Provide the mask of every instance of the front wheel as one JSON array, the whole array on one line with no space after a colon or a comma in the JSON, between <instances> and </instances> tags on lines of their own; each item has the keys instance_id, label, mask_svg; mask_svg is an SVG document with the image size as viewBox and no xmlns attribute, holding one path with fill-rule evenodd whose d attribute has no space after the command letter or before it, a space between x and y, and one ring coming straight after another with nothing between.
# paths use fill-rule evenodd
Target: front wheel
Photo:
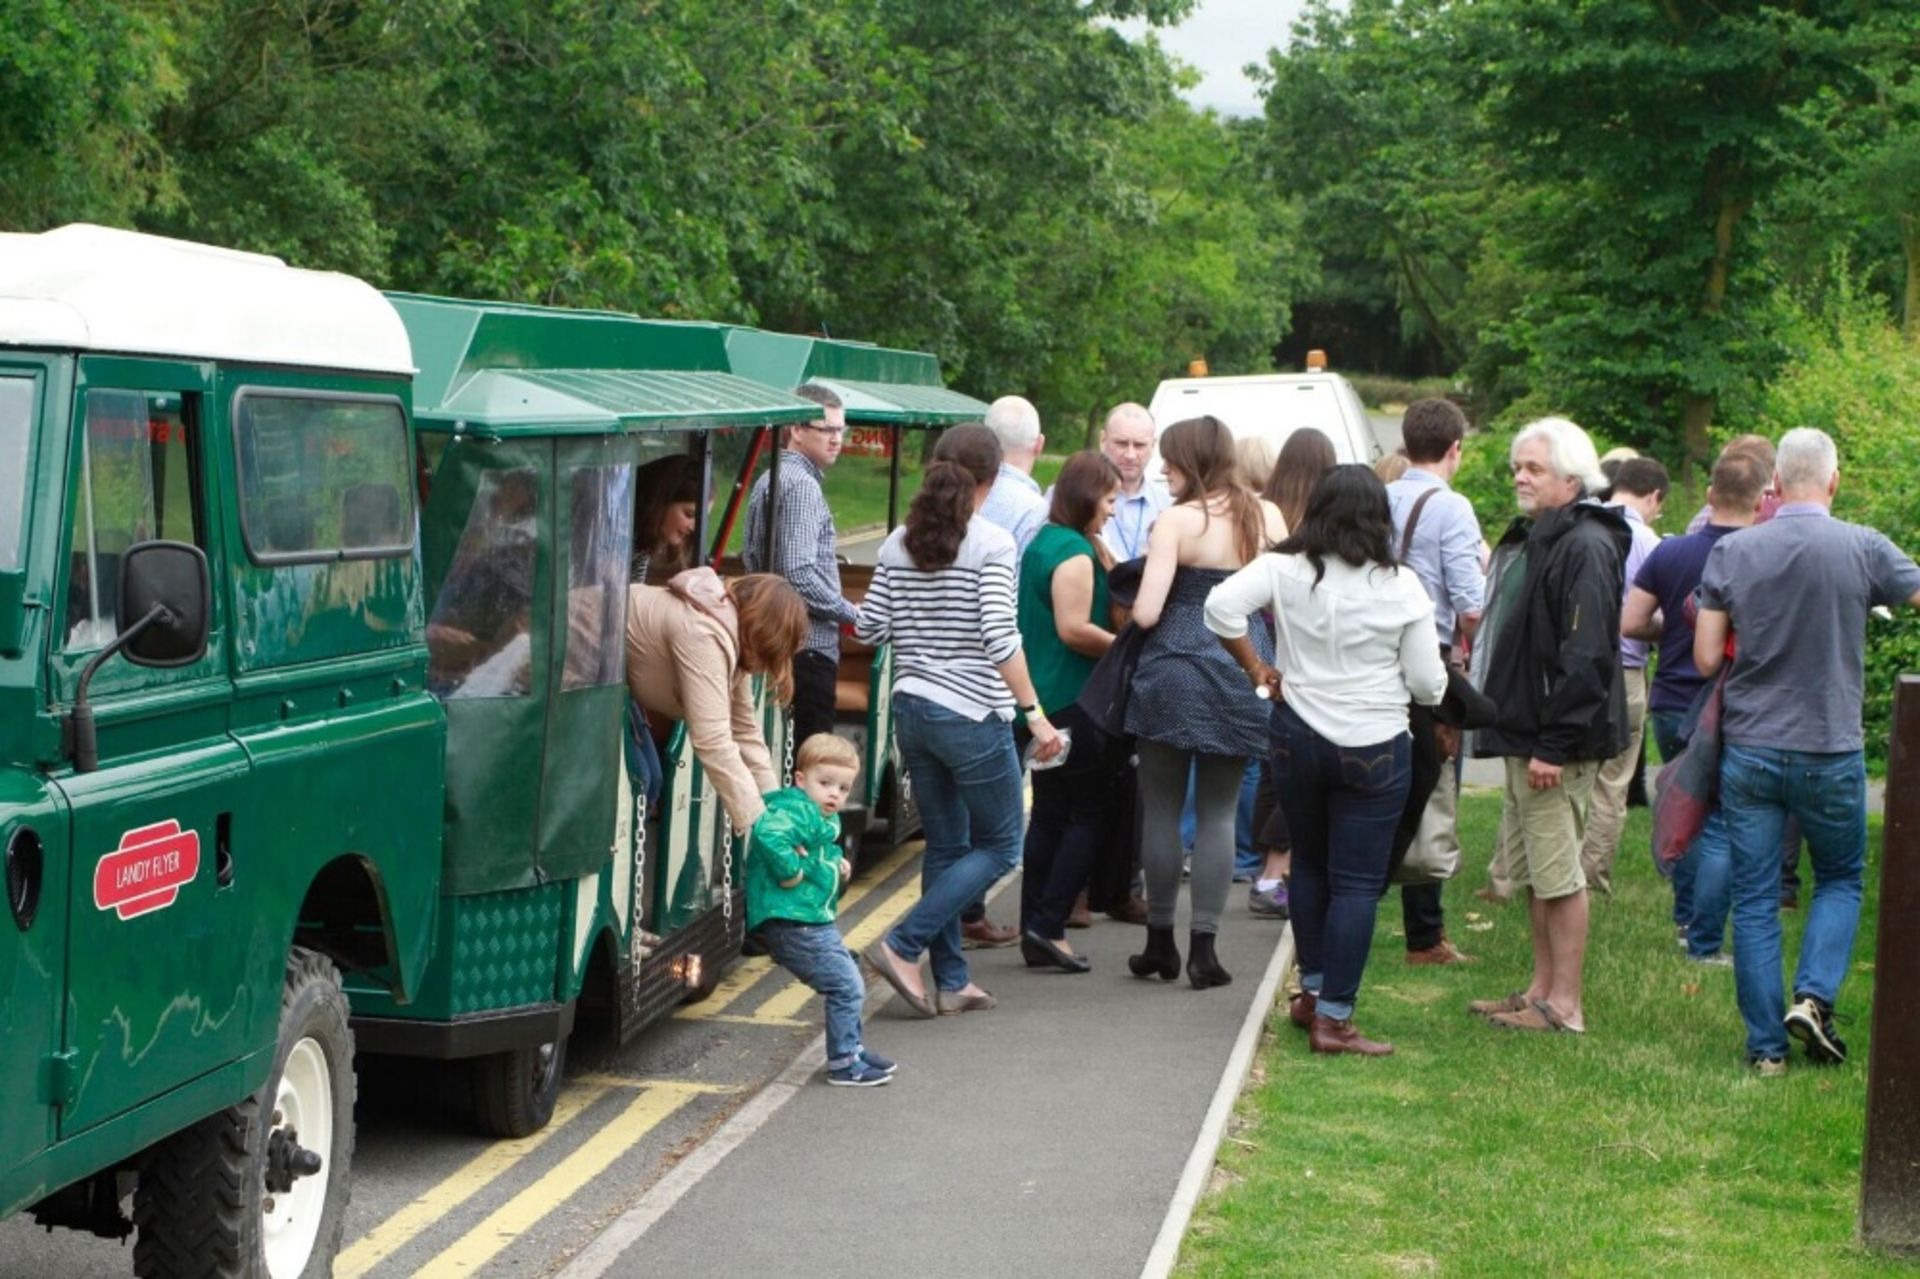
<instances>
[{"instance_id":1,"label":"front wheel","mask_svg":"<svg viewBox=\"0 0 1920 1279\"><path fill-rule=\"evenodd\" d=\"M273 1070L260 1091L155 1145L142 1166L134 1200L136 1274L147 1279L184 1277L298 1279L329 1275L341 1238L350 1188L355 1080L347 1001L333 963L313 952L295 947L287 961Z\"/></svg>"},{"instance_id":2,"label":"front wheel","mask_svg":"<svg viewBox=\"0 0 1920 1279\"><path fill-rule=\"evenodd\" d=\"M545 1127L551 1118L564 1072L566 1042L564 1038L550 1043L526 1046L478 1058L472 1063L476 1117L482 1130L489 1135L506 1138L524 1137Z\"/></svg>"}]
</instances>

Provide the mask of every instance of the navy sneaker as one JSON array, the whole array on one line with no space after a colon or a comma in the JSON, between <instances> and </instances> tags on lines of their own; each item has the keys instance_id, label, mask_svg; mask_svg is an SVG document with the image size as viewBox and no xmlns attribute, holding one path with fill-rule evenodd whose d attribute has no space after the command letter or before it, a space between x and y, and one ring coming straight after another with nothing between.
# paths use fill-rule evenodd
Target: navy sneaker
<instances>
[{"instance_id":1,"label":"navy sneaker","mask_svg":"<svg viewBox=\"0 0 1920 1279\"><path fill-rule=\"evenodd\" d=\"M892 1075L874 1068L863 1060L857 1059L848 1065L828 1071L828 1083L835 1086L862 1087L880 1086L890 1083Z\"/></svg>"},{"instance_id":2,"label":"navy sneaker","mask_svg":"<svg viewBox=\"0 0 1920 1279\"><path fill-rule=\"evenodd\" d=\"M1837 1065L1846 1062L1847 1046L1834 1032L1832 1012L1821 1000L1811 996L1799 994L1784 1018L1785 1027L1789 1034L1803 1043L1807 1056L1816 1063Z\"/></svg>"},{"instance_id":3,"label":"navy sneaker","mask_svg":"<svg viewBox=\"0 0 1920 1279\"><path fill-rule=\"evenodd\" d=\"M896 1062L868 1050L861 1049L858 1053L859 1060L872 1070L877 1071L889 1077L895 1073L898 1067Z\"/></svg>"}]
</instances>

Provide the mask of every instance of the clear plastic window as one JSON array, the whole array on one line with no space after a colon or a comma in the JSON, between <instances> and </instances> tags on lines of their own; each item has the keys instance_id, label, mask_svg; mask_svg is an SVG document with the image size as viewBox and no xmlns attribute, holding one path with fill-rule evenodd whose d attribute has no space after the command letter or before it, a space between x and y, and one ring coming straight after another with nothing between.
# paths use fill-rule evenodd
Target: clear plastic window
<instances>
[{"instance_id":1,"label":"clear plastic window","mask_svg":"<svg viewBox=\"0 0 1920 1279\"><path fill-rule=\"evenodd\" d=\"M412 475L409 470L405 418L398 402L384 399L342 399L247 392L239 398L237 431L242 521L250 554L261 562L397 555L410 551L413 543Z\"/></svg>"},{"instance_id":2,"label":"clear plastic window","mask_svg":"<svg viewBox=\"0 0 1920 1279\"><path fill-rule=\"evenodd\" d=\"M125 552L137 542L160 539L202 544L192 482L195 441L184 398L180 393L91 389L86 396L79 482L71 508L68 586L64 648L70 652L89 652L101 648L118 634L119 568Z\"/></svg>"},{"instance_id":3,"label":"clear plastic window","mask_svg":"<svg viewBox=\"0 0 1920 1279\"><path fill-rule=\"evenodd\" d=\"M568 610L566 646L562 690L618 684L623 679L625 609L632 539L633 470L629 465L581 469L572 472L571 489Z\"/></svg>"},{"instance_id":4,"label":"clear plastic window","mask_svg":"<svg viewBox=\"0 0 1920 1279\"><path fill-rule=\"evenodd\" d=\"M32 438L34 398L34 382L18 377L0 377L0 571L16 569L21 563L26 487L27 457Z\"/></svg>"},{"instance_id":5,"label":"clear plastic window","mask_svg":"<svg viewBox=\"0 0 1920 1279\"><path fill-rule=\"evenodd\" d=\"M538 480L534 470L488 471L483 475L453 560L436 599L427 628L430 689L443 699L525 696L530 689L533 652L531 625L536 556Z\"/></svg>"}]
</instances>

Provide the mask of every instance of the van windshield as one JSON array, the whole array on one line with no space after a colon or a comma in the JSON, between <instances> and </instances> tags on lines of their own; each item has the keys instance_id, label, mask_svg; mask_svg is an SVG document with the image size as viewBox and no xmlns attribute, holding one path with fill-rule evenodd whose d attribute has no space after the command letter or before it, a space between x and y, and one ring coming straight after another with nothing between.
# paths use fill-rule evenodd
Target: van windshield
<instances>
[{"instance_id":1,"label":"van windshield","mask_svg":"<svg viewBox=\"0 0 1920 1279\"><path fill-rule=\"evenodd\" d=\"M21 566L29 450L32 438L34 382L28 378L0 376L0 571L16 570Z\"/></svg>"}]
</instances>

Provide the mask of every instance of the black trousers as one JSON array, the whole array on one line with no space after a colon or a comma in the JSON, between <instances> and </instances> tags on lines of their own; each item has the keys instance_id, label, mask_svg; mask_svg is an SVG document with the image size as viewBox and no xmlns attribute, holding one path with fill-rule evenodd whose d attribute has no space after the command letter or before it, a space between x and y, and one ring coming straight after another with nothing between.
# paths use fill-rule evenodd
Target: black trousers
<instances>
[{"instance_id":1,"label":"black trousers","mask_svg":"<svg viewBox=\"0 0 1920 1279\"><path fill-rule=\"evenodd\" d=\"M795 655L793 662L794 698L792 710L795 748L815 733L831 733L834 728L838 661L816 650L803 650Z\"/></svg>"},{"instance_id":2,"label":"black trousers","mask_svg":"<svg viewBox=\"0 0 1920 1279\"><path fill-rule=\"evenodd\" d=\"M1414 703L1409 710L1409 726L1412 738L1411 780L1405 808L1394 836L1391 865L1397 868L1414 840L1425 808L1438 784L1452 784L1452 778L1442 779L1448 768L1434 736L1434 720L1429 708ZM1406 948L1410 951L1423 950L1439 944L1444 934L1443 883L1402 886L1401 893Z\"/></svg>"}]
</instances>

